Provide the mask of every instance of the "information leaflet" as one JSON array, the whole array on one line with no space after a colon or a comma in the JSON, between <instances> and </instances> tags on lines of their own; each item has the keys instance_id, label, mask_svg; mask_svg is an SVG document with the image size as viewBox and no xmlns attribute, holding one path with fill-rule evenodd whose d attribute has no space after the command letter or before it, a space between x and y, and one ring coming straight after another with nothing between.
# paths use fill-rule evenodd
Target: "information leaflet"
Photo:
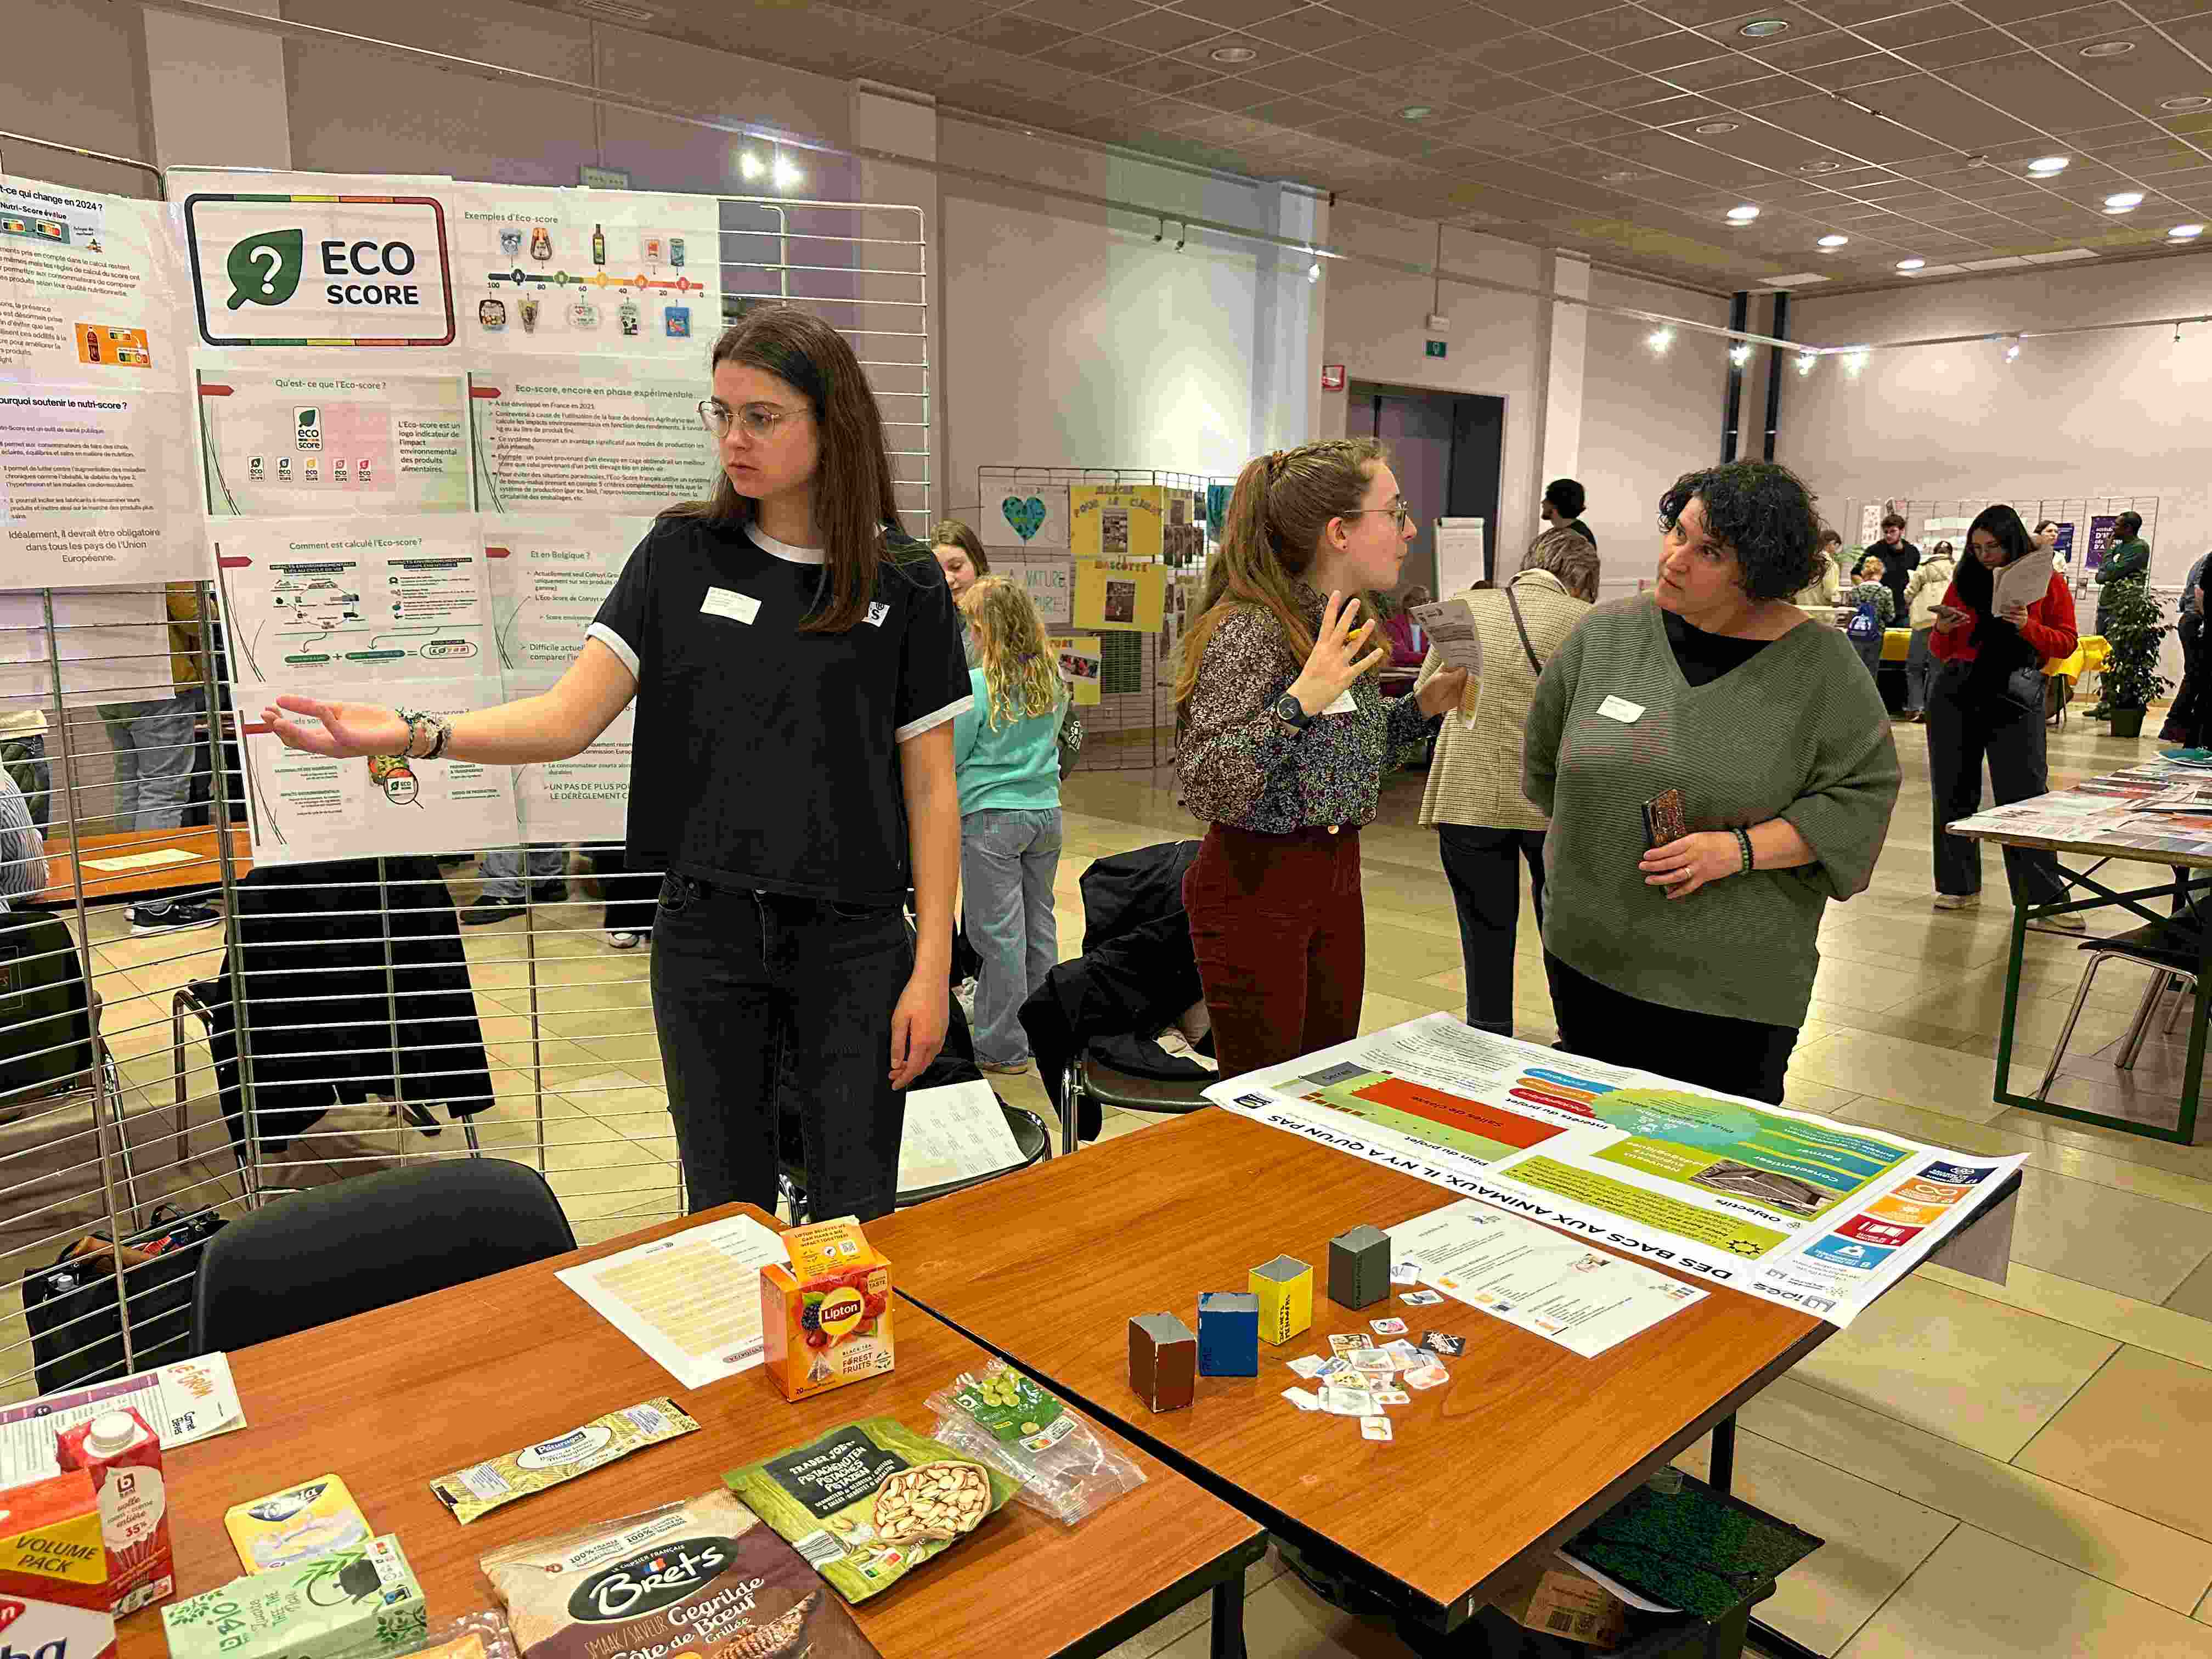
<instances>
[{"instance_id":1,"label":"information leaflet","mask_svg":"<svg viewBox=\"0 0 2212 1659\"><path fill-rule=\"evenodd\" d=\"M1208 1098L1231 1110L1613 1249L1844 1325L1957 1227L2025 1161L1935 1148L1872 1129L1693 1089L1651 1073L1609 1066L1474 1030L1439 1012L1207 1089Z\"/></svg>"}]
</instances>

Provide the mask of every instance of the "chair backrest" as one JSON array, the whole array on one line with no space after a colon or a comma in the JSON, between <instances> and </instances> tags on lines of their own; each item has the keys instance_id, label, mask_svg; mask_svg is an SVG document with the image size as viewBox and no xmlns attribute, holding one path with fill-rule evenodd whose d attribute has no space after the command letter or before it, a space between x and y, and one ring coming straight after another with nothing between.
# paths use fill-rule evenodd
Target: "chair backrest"
<instances>
[{"instance_id":1,"label":"chair backrest","mask_svg":"<svg viewBox=\"0 0 2212 1659\"><path fill-rule=\"evenodd\" d=\"M88 996L82 959L64 921L49 911L21 906L0 913L0 1110L89 1076L92 1062Z\"/></svg>"},{"instance_id":2,"label":"chair backrest","mask_svg":"<svg viewBox=\"0 0 2212 1659\"><path fill-rule=\"evenodd\" d=\"M228 1352L447 1288L574 1249L574 1237L554 1194L538 1172L526 1164L494 1158L467 1158L385 1170L289 1194L234 1222L207 1243L194 1297L192 1352Z\"/></svg>"}]
</instances>

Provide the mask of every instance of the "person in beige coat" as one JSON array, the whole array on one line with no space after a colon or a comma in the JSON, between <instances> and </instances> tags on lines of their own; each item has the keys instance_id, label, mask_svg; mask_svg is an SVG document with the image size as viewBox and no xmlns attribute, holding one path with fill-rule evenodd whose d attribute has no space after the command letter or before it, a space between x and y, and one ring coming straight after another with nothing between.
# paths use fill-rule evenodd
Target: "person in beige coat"
<instances>
[{"instance_id":1,"label":"person in beige coat","mask_svg":"<svg viewBox=\"0 0 2212 1659\"><path fill-rule=\"evenodd\" d=\"M1790 602L1802 610L1830 609L1840 604L1841 585L1838 560L1842 557L1843 538L1832 529L1822 529L1819 547L1821 556L1816 579L1794 595Z\"/></svg>"},{"instance_id":2,"label":"person in beige coat","mask_svg":"<svg viewBox=\"0 0 2212 1659\"><path fill-rule=\"evenodd\" d=\"M1571 530L1556 529L1539 536L1505 586L1451 595L1467 601L1474 621L1482 661L1479 678L1470 680L1458 711L1443 717L1419 818L1438 831L1441 864L1453 890L1462 937L1469 1025L1511 1036L1514 969L1520 902L1518 862L1526 860L1539 927L1544 908L1544 844L1548 819L1522 792L1523 731L1541 669L1590 609L1598 588L1599 562L1594 544ZM1439 671L1442 659L1432 646L1422 671L1421 684Z\"/></svg>"},{"instance_id":3,"label":"person in beige coat","mask_svg":"<svg viewBox=\"0 0 2212 1659\"><path fill-rule=\"evenodd\" d=\"M1950 541L1940 541L1911 574L1906 588L1911 636L1905 673L1906 694L1903 719L1916 722L1923 720L1929 684L1937 663L1929 649L1938 607L1956 570L1955 551Z\"/></svg>"}]
</instances>

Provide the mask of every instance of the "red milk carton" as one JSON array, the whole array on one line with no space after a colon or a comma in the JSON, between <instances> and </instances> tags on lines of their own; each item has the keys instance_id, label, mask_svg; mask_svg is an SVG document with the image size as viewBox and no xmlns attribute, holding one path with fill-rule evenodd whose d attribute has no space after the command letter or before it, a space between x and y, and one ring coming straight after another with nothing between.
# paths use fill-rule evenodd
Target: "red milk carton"
<instances>
[{"instance_id":1,"label":"red milk carton","mask_svg":"<svg viewBox=\"0 0 2212 1659\"><path fill-rule=\"evenodd\" d=\"M158 1437L135 1411L125 1407L59 1432L56 1455L62 1470L86 1470L95 1485L107 1559L112 1612L118 1618L170 1596L174 1582L161 1446Z\"/></svg>"}]
</instances>

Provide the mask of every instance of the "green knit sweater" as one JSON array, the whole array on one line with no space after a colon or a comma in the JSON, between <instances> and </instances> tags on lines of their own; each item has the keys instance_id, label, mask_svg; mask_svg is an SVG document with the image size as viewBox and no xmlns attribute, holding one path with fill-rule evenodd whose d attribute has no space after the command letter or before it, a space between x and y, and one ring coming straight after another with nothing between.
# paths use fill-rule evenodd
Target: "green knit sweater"
<instances>
[{"instance_id":1,"label":"green knit sweater","mask_svg":"<svg viewBox=\"0 0 2212 1659\"><path fill-rule=\"evenodd\" d=\"M1528 720L1524 782L1527 797L1550 813L1545 947L1581 973L1624 994L1664 1006L1792 1027L1802 1024L1818 963L1817 935L1825 902L1861 892L1869 881L1899 788L1899 769L1885 708L1850 645L1837 629L1803 623L1707 685L1689 687L1675 663L1656 600L1642 594L1598 606L1547 665ZM1811 866L1729 876L1672 902L1637 866L1646 848L1643 804L1670 787L1681 789L1692 830L1747 827L1778 817L1792 823L1817 855ZM1600 710L1609 697L1638 707L1643 711L1626 720Z\"/></svg>"}]
</instances>

